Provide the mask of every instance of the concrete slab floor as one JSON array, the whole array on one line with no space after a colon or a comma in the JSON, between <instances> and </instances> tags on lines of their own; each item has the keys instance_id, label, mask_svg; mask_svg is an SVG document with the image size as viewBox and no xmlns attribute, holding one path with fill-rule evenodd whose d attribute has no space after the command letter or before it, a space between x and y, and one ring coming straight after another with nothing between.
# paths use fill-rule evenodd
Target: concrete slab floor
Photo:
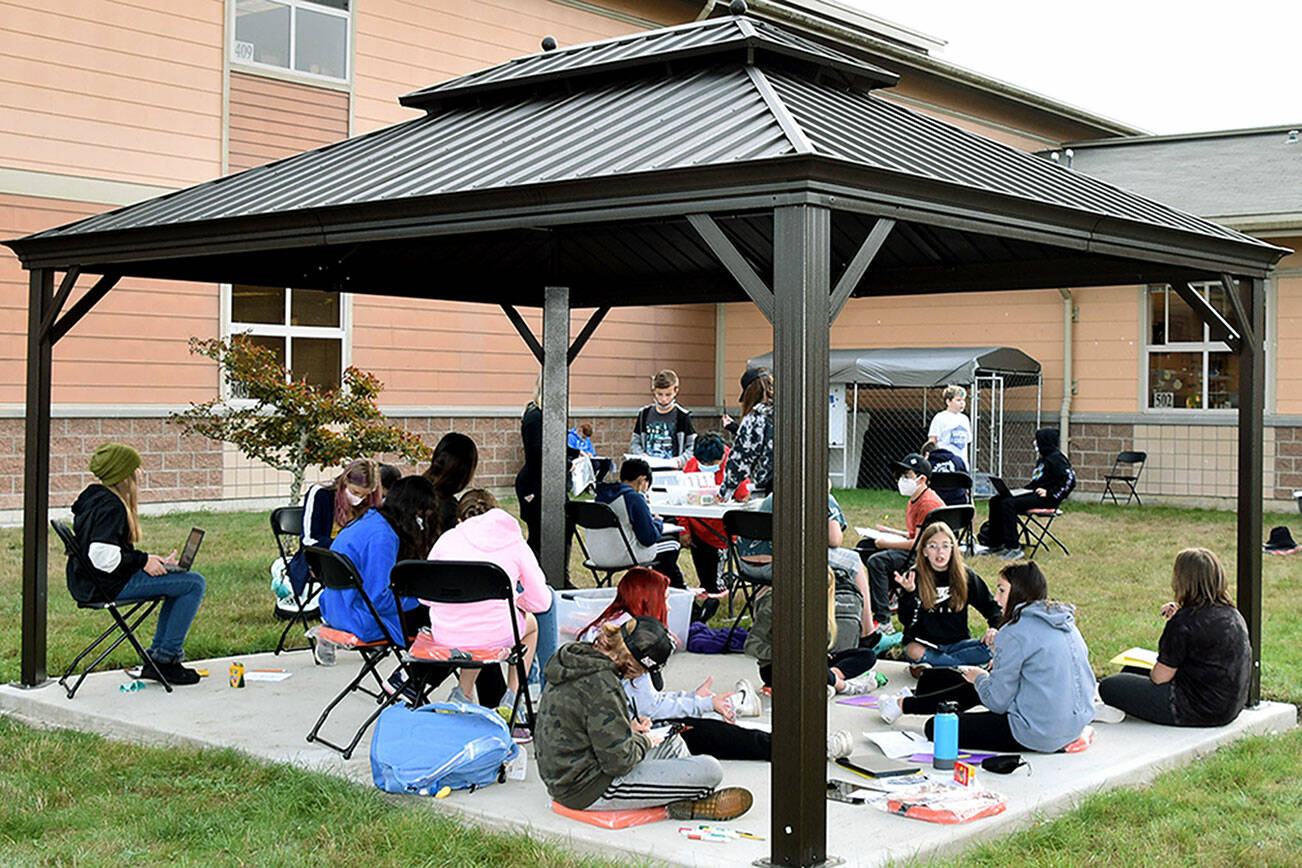
<instances>
[{"instance_id":1,"label":"concrete slab floor","mask_svg":"<svg viewBox=\"0 0 1302 868\"><path fill-rule=\"evenodd\" d=\"M276 657L266 653L191 663L212 673L197 686L178 688L170 696L156 683L139 692L123 693L117 688L128 679L120 670L93 674L71 702L55 683L31 690L0 686L0 712L36 725L70 728L152 744L186 744L234 748L258 758L337 775L371 786L367 734L350 760L304 739L326 701L356 673L357 657L342 652L335 667L314 666L307 652L295 652ZM1081 754L1027 755L1031 768L1006 777L984 774L981 783L1007 797L1008 809L1001 815L953 827L890 815L867 806L828 802L828 852L850 866L877 866L893 859L956 852L976 840L994 837L1066 811L1091 792L1148 780L1164 769L1182 765L1244 735L1277 732L1298 725L1294 705L1265 703L1244 713L1230 726L1211 729L1165 728L1130 719L1115 725L1097 724L1094 746ZM723 843L692 841L678 834L674 820L611 832L553 814L530 751L528 779L437 800L412 796L411 802L468 820L544 838L574 850L614 858L682 865L744 866L769 855L768 841L733 840ZM710 655L677 654L666 669L667 689L693 689L712 674L716 690L725 691L740 677L756 678L754 662L741 655ZM725 784L749 787L756 797L750 813L726 825L768 838L771 799L768 763L725 762ZM857 745L856 755L867 757L878 752L862 735L864 731L888 729L875 711L828 702L829 729L850 729ZM327 723L326 737L343 738L374 708L366 697L354 696L342 703ZM253 668L284 668L293 675L280 683L251 683L241 691L228 687L228 665L234 658ZM877 667L891 678L885 692L914 684L901 664L883 662ZM905 715L895 727L920 730L924 718ZM828 777L854 777L828 764ZM767 728L771 701L765 700L765 714L757 723Z\"/></svg>"}]
</instances>

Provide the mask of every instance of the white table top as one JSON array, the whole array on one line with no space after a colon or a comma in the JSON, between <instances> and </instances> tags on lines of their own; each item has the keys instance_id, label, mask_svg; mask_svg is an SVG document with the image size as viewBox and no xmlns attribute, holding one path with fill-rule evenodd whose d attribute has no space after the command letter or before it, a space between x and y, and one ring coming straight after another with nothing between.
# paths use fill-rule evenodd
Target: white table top
<instances>
[{"instance_id":1,"label":"white table top","mask_svg":"<svg viewBox=\"0 0 1302 868\"><path fill-rule=\"evenodd\" d=\"M760 501L756 500L741 502L729 502L706 505L674 504L658 502L654 499L649 503L653 513L663 516L721 519L726 512L739 509L744 510L753 510L759 505Z\"/></svg>"}]
</instances>

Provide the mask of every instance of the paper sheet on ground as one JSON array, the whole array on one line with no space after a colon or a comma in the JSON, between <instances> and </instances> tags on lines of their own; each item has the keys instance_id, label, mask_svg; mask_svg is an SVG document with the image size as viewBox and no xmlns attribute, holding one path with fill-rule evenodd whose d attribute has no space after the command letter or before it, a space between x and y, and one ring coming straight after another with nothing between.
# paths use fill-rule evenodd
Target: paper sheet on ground
<instances>
[{"instance_id":1,"label":"paper sheet on ground","mask_svg":"<svg viewBox=\"0 0 1302 868\"><path fill-rule=\"evenodd\" d=\"M253 670L247 670L244 677L246 682L278 682L286 680L292 676L293 672L264 672Z\"/></svg>"},{"instance_id":2,"label":"paper sheet on ground","mask_svg":"<svg viewBox=\"0 0 1302 868\"><path fill-rule=\"evenodd\" d=\"M984 759L996 755L991 753L977 752L969 752L959 750L955 759L971 764L980 764ZM931 752L920 752L912 754L908 761L927 764L932 763L935 755Z\"/></svg>"},{"instance_id":3,"label":"paper sheet on ground","mask_svg":"<svg viewBox=\"0 0 1302 868\"><path fill-rule=\"evenodd\" d=\"M919 734L906 731L887 730L881 731L863 732L864 736L875 745L888 757L897 759L909 756L920 751L930 751L934 748L932 742Z\"/></svg>"},{"instance_id":4,"label":"paper sheet on ground","mask_svg":"<svg viewBox=\"0 0 1302 868\"><path fill-rule=\"evenodd\" d=\"M856 530L861 538L868 538L876 540L905 541L907 538L902 535L879 530L875 528L856 526Z\"/></svg>"},{"instance_id":5,"label":"paper sheet on ground","mask_svg":"<svg viewBox=\"0 0 1302 868\"><path fill-rule=\"evenodd\" d=\"M1110 660L1111 664L1123 666L1132 666L1150 669L1157 663L1157 652L1139 647L1133 647L1120 653Z\"/></svg>"}]
</instances>

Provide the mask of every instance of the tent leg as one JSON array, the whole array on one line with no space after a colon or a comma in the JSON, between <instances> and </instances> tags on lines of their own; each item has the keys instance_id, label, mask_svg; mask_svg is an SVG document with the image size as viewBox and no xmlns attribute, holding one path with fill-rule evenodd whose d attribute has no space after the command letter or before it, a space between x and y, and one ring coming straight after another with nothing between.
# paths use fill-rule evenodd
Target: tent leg
<instances>
[{"instance_id":1,"label":"tent leg","mask_svg":"<svg viewBox=\"0 0 1302 868\"><path fill-rule=\"evenodd\" d=\"M830 213L827 209L806 204L775 208L774 249L775 316L773 320L776 399L774 430L774 483L773 646L780 651L773 659L774 693L783 700L775 705L773 729L771 859L774 866L810 866L826 864L826 811L825 790L827 599L826 513L828 402Z\"/></svg>"},{"instance_id":2,"label":"tent leg","mask_svg":"<svg viewBox=\"0 0 1302 868\"><path fill-rule=\"evenodd\" d=\"M46 521L49 499L51 370L52 366L52 345L48 330L41 327L53 302L53 272L47 269L35 269L29 275L28 354L24 467L24 510L22 600L21 686L35 688L47 679L48 532Z\"/></svg>"}]
</instances>

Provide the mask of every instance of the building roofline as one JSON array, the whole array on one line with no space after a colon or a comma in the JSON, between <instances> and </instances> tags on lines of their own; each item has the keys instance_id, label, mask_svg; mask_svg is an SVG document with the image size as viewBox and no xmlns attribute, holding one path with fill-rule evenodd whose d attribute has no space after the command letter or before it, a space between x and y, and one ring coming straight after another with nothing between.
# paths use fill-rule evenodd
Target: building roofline
<instances>
[{"instance_id":1,"label":"building roofline","mask_svg":"<svg viewBox=\"0 0 1302 868\"><path fill-rule=\"evenodd\" d=\"M1081 148L1144 144L1159 142L1182 141L1259 135L1273 133L1287 134L1292 131L1302 131L1302 122L1298 123L1174 134L1148 135L1136 135L1113 138L1093 139L1065 143L1062 147Z\"/></svg>"}]
</instances>

